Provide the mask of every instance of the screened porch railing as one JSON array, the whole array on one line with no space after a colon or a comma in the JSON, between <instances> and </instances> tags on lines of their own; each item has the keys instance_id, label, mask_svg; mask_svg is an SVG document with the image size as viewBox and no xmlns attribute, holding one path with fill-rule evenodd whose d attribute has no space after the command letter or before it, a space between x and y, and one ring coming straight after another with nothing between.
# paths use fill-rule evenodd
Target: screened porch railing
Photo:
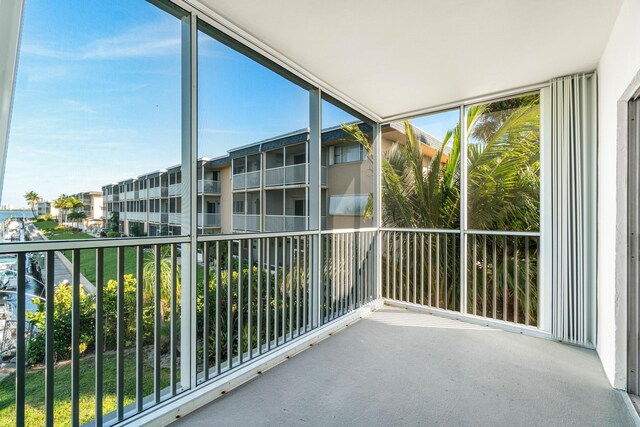
<instances>
[{"instance_id":1,"label":"screened porch railing","mask_svg":"<svg viewBox=\"0 0 640 427\"><path fill-rule=\"evenodd\" d=\"M185 317L195 328L185 337L181 323L186 320L182 312L183 269L189 257L181 252L191 243L190 237L174 237L35 242L3 245L0 249L4 254L15 254L16 300L15 338L16 372L15 408L17 425L91 424L113 425L145 412L192 389L190 379L181 379L185 361L182 356L186 339L195 353L195 389L219 380L257 358L264 357L376 299L374 276L374 247L376 230L323 231L262 234L214 235L198 236L196 269L193 275L191 316ZM36 382L32 364L44 364L44 410L42 416L31 413L33 394L25 392ZM27 271L27 254L37 257L42 265L42 281L30 281ZM45 299L35 310L25 300L32 286L42 286ZM313 259L320 256L316 292L313 288ZM58 255L69 258L68 270L53 261ZM70 405L69 418L56 409L61 405ZM70 393L62 397L56 390L68 384ZM84 287L80 277L86 277L96 288ZM58 369L62 361L69 361L69 370Z\"/></svg>"},{"instance_id":2,"label":"screened porch railing","mask_svg":"<svg viewBox=\"0 0 640 427\"><path fill-rule=\"evenodd\" d=\"M383 229L381 236L382 264L382 295L389 299L453 312L457 312L527 326L537 327L539 323L539 233L517 232L466 231L466 266L461 265L460 230L431 230ZM466 289L464 289L460 274L462 266L466 275Z\"/></svg>"}]
</instances>

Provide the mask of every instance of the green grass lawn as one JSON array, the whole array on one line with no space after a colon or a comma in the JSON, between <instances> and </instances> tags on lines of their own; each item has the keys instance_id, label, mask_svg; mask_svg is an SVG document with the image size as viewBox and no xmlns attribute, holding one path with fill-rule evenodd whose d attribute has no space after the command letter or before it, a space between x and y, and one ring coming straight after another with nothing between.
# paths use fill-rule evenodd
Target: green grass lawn
<instances>
[{"instance_id":1,"label":"green grass lawn","mask_svg":"<svg viewBox=\"0 0 640 427\"><path fill-rule=\"evenodd\" d=\"M53 230L58 224L54 221L43 221L35 224L41 231L45 232L48 240L93 239L95 237L87 233L73 231L69 229L61 230ZM80 271L90 282L95 284L96 276L96 271L95 250L82 250L80 254ZM104 251L104 273L105 284L111 279L115 280L117 277L117 248L106 248ZM136 265L135 253L135 249L129 247L125 249L125 264L124 268L125 274L134 274ZM66 258L71 262L72 256L72 250L63 251Z\"/></svg>"},{"instance_id":2,"label":"green grass lawn","mask_svg":"<svg viewBox=\"0 0 640 427\"><path fill-rule=\"evenodd\" d=\"M96 274L96 250L81 250L80 255L80 271L90 282L95 284ZM105 248L103 253L104 261L103 267L104 269L104 283L107 284L108 280L117 280L117 248ZM126 247L124 261L124 274L135 274L136 262L136 249L131 247ZM72 256L72 251L68 250L63 252L67 259L71 260Z\"/></svg>"},{"instance_id":3,"label":"green grass lawn","mask_svg":"<svg viewBox=\"0 0 640 427\"><path fill-rule=\"evenodd\" d=\"M52 221L38 221L34 222L34 225L40 230L44 232L45 231L51 230L57 226L59 224L55 221L51 220Z\"/></svg>"},{"instance_id":4,"label":"green grass lawn","mask_svg":"<svg viewBox=\"0 0 640 427\"><path fill-rule=\"evenodd\" d=\"M27 369L25 385L26 395L26 426L37 426L44 425L45 415L45 370L41 367ZM55 382L54 391L54 422L56 426L70 425L71 404L70 400L71 390L71 365L68 361L55 366L54 371ZM94 419L95 403L95 369L94 356L81 358L80 367L80 424L85 423ZM108 352L104 355L103 386L103 414L116 410L116 355ZM0 426L6 426L15 425L15 378L13 374L0 381ZM125 354L124 366L125 390L124 401L125 405L135 402L135 352ZM144 384L144 394L149 396L153 391L153 368L145 364L143 368ZM169 386L170 376L170 369L161 369L161 388Z\"/></svg>"}]
</instances>

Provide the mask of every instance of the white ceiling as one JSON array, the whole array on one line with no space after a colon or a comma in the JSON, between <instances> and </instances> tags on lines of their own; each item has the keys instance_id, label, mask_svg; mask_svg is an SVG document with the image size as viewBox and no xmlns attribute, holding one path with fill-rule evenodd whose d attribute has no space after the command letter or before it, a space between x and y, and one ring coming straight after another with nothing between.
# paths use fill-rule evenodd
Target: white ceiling
<instances>
[{"instance_id":1,"label":"white ceiling","mask_svg":"<svg viewBox=\"0 0 640 427\"><path fill-rule=\"evenodd\" d=\"M196 0L209 7L222 17L267 45L338 91L383 118L416 110L541 82L557 76L595 69L623 0L305 0Z\"/></svg>"}]
</instances>

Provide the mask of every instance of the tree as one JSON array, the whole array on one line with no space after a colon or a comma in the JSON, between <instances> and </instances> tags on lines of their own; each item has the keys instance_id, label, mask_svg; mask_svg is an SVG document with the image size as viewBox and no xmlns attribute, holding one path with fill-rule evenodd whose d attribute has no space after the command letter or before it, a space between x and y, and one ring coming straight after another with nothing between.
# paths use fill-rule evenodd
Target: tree
<instances>
[{"instance_id":1,"label":"tree","mask_svg":"<svg viewBox=\"0 0 640 427\"><path fill-rule=\"evenodd\" d=\"M144 297L146 301L151 301L155 304L160 304L161 316L163 320L170 311L170 306L172 286L172 268L171 257L168 247L161 247L160 262L160 266L159 270L160 276L160 302L153 301L155 292L156 259L155 255L149 259L145 260L143 271L143 281L142 285L144 290ZM176 283L176 294L180 296L180 280L181 274L180 265L175 265Z\"/></svg>"},{"instance_id":2,"label":"tree","mask_svg":"<svg viewBox=\"0 0 640 427\"><path fill-rule=\"evenodd\" d=\"M119 213L117 212L112 212L111 216L109 220L109 224L108 229L113 232L119 232Z\"/></svg>"},{"instance_id":3,"label":"tree","mask_svg":"<svg viewBox=\"0 0 640 427\"><path fill-rule=\"evenodd\" d=\"M467 194L468 228L480 230L539 231L540 163L540 112L538 96L529 96L468 108L466 112L466 125L468 146L467 167ZM386 227L405 228L459 229L461 173L461 132L459 124L445 134L441 148L426 168L420 142L415 136L413 127L405 121L406 143L394 145L382 155L382 222ZM524 283L537 281L537 239L533 237L525 239L513 236L495 237L489 236L487 240L509 250L499 258L495 266L489 265L486 272L489 283L495 277L509 313L514 313L513 296L517 291L520 316L526 311ZM357 124L342 126L351 138L364 146L370 157L373 153L371 142ZM425 276L443 273L451 269L452 255L447 259L440 250L439 273L425 270ZM450 286L446 296L441 291L440 296L454 306L459 297L459 289ZM469 238L468 249L481 253L485 240L474 236ZM527 270L525 261L513 254L515 247L520 254L526 250L532 255ZM530 313L537 313L537 294L530 297ZM364 216L371 216L374 210L371 197ZM423 261L414 268L425 268ZM405 275L404 270L392 274ZM425 247L424 253L429 253L430 247ZM445 282L441 276L439 283Z\"/></svg>"},{"instance_id":4,"label":"tree","mask_svg":"<svg viewBox=\"0 0 640 427\"><path fill-rule=\"evenodd\" d=\"M62 224L64 211L65 209L67 196L65 194L61 194L59 197L54 200L52 204L54 208L56 208L58 212L58 220L59 224Z\"/></svg>"},{"instance_id":5,"label":"tree","mask_svg":"<svg viewBox=\"0 0 640 427\"><path fill-rule=\"evenodd\" d=\"M36 193L34 190L25 193L24 197L27 202L29 205L34 219L37 217L35 208L37 203L41 201L42 200L41 196Z\"/></svg>"},{"instance_id":6,"label":"tree","mask_svg":"<svg viewBox=\"0 0 640 427\"><path fill-rule=\"evenodd\" d=\"M70 213L69 212L68 219L70 219L75 224L77 228L80 228L80 222L84 220L87 216L85 212L78 211L74 211Z\"/></svg>"}]
</instances>

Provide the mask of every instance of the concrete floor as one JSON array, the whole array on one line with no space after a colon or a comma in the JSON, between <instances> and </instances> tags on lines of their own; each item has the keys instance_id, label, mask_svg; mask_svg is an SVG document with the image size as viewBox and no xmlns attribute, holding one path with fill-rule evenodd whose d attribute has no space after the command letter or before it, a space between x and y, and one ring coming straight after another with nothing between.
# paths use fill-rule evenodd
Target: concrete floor
<instances>
[{"instance_id":1,"label":"concrete floor","mask_svg":"<svg viewBox=\"0 0 640 427\"><path fill-rule=\"evenodd\" d=\"M346 425L350 426L381 425L453 425L457 426L536 425L624 426L635 425L619 393L609 386L595 352L550 341L395 308L385 307L197 411L175 422L175 426L203 426Z\"/></svg>"}]
</instances>

